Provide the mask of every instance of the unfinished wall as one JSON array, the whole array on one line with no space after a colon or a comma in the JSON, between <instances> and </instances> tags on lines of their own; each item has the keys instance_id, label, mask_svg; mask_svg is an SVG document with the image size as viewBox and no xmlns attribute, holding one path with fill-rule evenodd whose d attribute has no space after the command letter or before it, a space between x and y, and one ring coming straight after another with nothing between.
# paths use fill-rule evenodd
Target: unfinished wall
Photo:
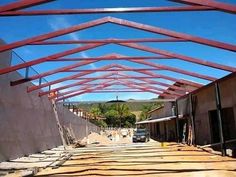
<instances>
[{"instance_id":1,"label":"unfinished wall","mask_svg":"<svg viewBox=\"0 0 236 177\"><path fill-rule=\"evenodd\" d=\"M0 143L0 161L12 159L33 153L49 149L61 144L59 134L52 109L52 107L50 103L46 97L39 98L36 92L28 94L26 91L27 86L32 85L31 83L23 84L18 86L12 87L9 84L11 80L15 80L21 78L17 71L12 73L3 75L0 76ZM5 52L0 54L0 67L2 68L6 67L10 65L11 53L9 52Z\"/></svg>"},{"instance_id":2,"label":"unfinished wall","mask_svg":"<svg viewBox=\"0 0 236 177\"><path fill-rule=\"evenodd\" d=\"M221 81L219 84L220 91L221 97L221 102L222 108L233 107L234 115L235 125L236 127L236 76L234 77L232 77L226 80ZM236 135L236 132L235 133Z\"/></svg>"},{"instance_id":3,"label":"unfinished wall","mask_svg":"<svg viewBox=\"0 0 236 177\"><path fill-rule=\"evenodd\" d=\"M21 77L16 71L9 74L0 75L0 146L0 161L4 161L38 152L55 147L62 144L57 127L55 116L53 112L52 106L47 97L47 96L39 98L37 92L27 93L27 86L32 86L31 82L12 87L10 85L10 81L20 79ZM85 131L82 127L84 126L84 121L67 110L61 107L59 113L59 117L63 120L62 125L66 127L70 125L73 127L76 137L80 138L85 136ZM11 57L11 52L0 53L0 69L10 65ZM90 128L95 130L97 128L93 124L89 124Z\"/></svg>"},{"instance_id":4,"label":"unfinished wall","mask_svg":"<svg viewBox=\"0 0 236 177\"><path fill-rule=\"evenodd\" d=\"M204 89L203 89L199 92L193 95L196 96L196 103L195 108L196 106L195 117L195 125L196 139L196 143L201 145L206 144L210 144L211 142L211 133L210 128L211 130L209 119L209 111L214 110L216 109L215 94L214 87L208 87ZM218 118L216 117L215 117L216 119Z\"/></svg>"},{"instance_id":5,"label":"unfinished wall","mask_svg":"<svg viewBox=\"0 0 236 177\"><path fill-rule=\"evenodd\" d=\"M81 139L87 136L86 133L86 120L79 117L71 112L67 109L64 108L62 104L59 104L57 105L59 117L61 123L63 127L67 129L75 139ZM101 129L88 121L87 122L87 126L88 128L87 133L91 132L99 132L100 130Z\"/></svg>"},{"instance_id":6,"label":"unfinished wall","mask_svg":"<svg viewBox=\"0 0 236 177\"><path fill-rule=\"evenodd\" d=\"M196 102L194 106L195 108L195 123L196 139L196 143L200 145L208 144L212 143L211 126L209 116L209 111L217 110L216 109L215 87L214 84L209 85L211 86L207 86L201 89L194 92L193 97L197 98L196 99ZM223 78L218 81L220 89L221 100L222 108L225 108L232 107L234 112L235 127L236 125L236 75L234 74L229 77ZM178 102L179 114L187 115L189 111L189 104L188 97L184 97L186 98L181 98ZM213 119L218 119L216 115Z\"/></svg>"}]
</instances>

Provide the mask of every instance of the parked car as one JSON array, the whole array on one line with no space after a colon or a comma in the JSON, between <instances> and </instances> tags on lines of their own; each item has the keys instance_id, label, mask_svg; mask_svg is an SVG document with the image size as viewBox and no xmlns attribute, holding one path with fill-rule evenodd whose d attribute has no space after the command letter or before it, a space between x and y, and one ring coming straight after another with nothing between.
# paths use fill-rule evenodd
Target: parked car
<instances>
[{"instance_id":1,"label":"parked car","mask_svg":"<svg viewBox=\"0 0 236 177\"><path fill-rule=\"evenodd\" d=\"M134 133L132 140L133 138L133 142L146 142L150 140L150 135L148 130L146 129L137 129Z\"/></svg>"}]
</instances>

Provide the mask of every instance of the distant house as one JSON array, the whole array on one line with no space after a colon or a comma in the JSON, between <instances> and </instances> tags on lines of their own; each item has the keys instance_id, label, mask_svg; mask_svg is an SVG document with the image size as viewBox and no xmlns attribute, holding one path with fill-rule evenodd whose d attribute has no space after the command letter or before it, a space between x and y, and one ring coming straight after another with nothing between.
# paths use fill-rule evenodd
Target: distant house
<instances>
[{"instance_id":1,"label":"distant house","mask_svg":"<svg viewBox=\"0 0 236 177\"><path fill-rule=\"evenodd\" d=\"M149 129L151 138L155 139L159 141L176 141L177 139L176 116L177 118L176 111L176 104L174 99L173 101L167 102L163 102L165 103L161 106L156 108L148 112L150 118L146 120L135 123L139 126L144 126ZM168 88L163 93L159 95L159 98L166 99L164 98L169 98L168 94L175 92L176 95L181 96L185 95L194 90L202 86L201 85L201 84L185 80L179 80L172 85ZM181 130L180 137L180 138L185 140L186 135L184 135L188 132L186 131L187 125L187 119L181 114L182 115L178 115L179 126ZM188 84L191 83L191 85Z\"/></svg>"},{"instance_id":2,"label":"distant house","mask_svg":"<svg viewBox=\"0 0 236 177\"><path fill-rule=\"evenodd\" d=\"M151 138L161 141L175 141L176 139L176 131L175 118L176 118L175 114L173 110L174 102L165 102L163 106L156 108L148 112L148 113L150 117L148 120L142 121L135 123L139 126L142 125L146 125L144 126L149 129Z\"/></svg>"}]
</instances>

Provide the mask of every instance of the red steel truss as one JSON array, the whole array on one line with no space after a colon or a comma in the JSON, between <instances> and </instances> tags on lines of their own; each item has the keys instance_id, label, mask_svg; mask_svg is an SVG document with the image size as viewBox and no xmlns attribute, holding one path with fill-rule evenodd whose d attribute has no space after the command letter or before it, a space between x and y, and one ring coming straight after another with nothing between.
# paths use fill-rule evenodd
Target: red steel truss
<instances>
[{"instance_id":1,"label":"red steel truss","mask_svg":"<svg viewBox=\"0 0 236 177\"><path fill-rule=\"evenodd\" d=\"M0 12L6 12L11 11L18 10L30 7L41 4L46 3L51 1L55 1L53 0L22 0L15 2L11 3L1 6L0 7Z\"/></svg>"},{"instance_id":2,"label":"red steel truss","mask_svg":"<svg viewBox=\"0 0 236 177\"><path fill-rule=\"evenodd\" d=\"M165 35L171 37L178 38L186 40L193 42L210 46L227 50L232 51L236 51L236 45L229 44L221 42L203 38L182 33L161 28L143 24L126 20L112 17L108 16L109 17L106 17L95 20L78 25L48 33L23 40L4 45L0 47L0 52L20 47L26 45L45 40L64 35L70 33L86 29L100 25L107 23L117 24L119 25L150 32Z\"/></svg>"},{"instance_id":3,"label":"red steel truss","mask_svg":"<svg viewBox=\"0 0 236 177\"><path fill-rule=\"evenodd\" d=\"M49 98L58 101L87 93L124 92L149 92L169 98L176 98L194 90L201 87L202 84L165 75L159 73L159 71L168 71L209 81L214 81L219 78L170 66L158 64L152 60L167 60L178 59L179 62L183 61L230 72L236 72L236 68L231 66L224 65L198 58L187 56L182 54L150 47L139 43L155 42L153 43L166 42L170 43L179 42L191 42L229 51L236 52L236 45L213 40L158 27L118 18L108 16L102 18L44 34L32 37L0 46L0 52L10 50L28 45L52 45L83 44L74 48L58 52L48 56L39 58L20 64L0 69L0 75L26 68L46 62L59 62L72 61L77 63L75 63L58 68L51 69L45 72L13 81L11 81L11 86L19 85L24 83L60 73L69 73L66 77L57 78L48 82L28 87L27 91L30 92L47 87L51 88L55 84L62 83L62 86L45 91L39 90L39 96L43 96L55 92L59 92L56 96ZM55 0L22 0L0 6L0 16L21 16L54 15L85 14L112 13L136 13L140 12L144 13L153 12L174 12L197 11L209 11L216 10L228 13L236 13L236 6L212 0L172 0L181 4L181 6L155 7L139 7L80 9L29 10L21 10L23 9L46 3L52 2ZM73 40L51 40L49 39L109 23L162 35L166 36L166 38L151 38L117 39L113 38L105 39ZM113 53L98 57L93 57L85 58L81 57L73 58L67 57L70 55L104 46L105 45L114 44L155 54L154 56L127 56L117 53ZM102 61L110 61L110 64L94 69L81 69L80 67L95 63ZM138 64L146 66L141 68L131 67L115 63L119 60L123 60ZM167 82L177 82L189 86L185 88L179 86L166 83ZM127 87L123 89L113 88L108 88L114 85L122 85ZM94 76L93 73L99 73L99 76ZM65 81L70 81L70 84L65 84ZM130 74L131 72L136 74Z\"/></svg>"}]
</instances>

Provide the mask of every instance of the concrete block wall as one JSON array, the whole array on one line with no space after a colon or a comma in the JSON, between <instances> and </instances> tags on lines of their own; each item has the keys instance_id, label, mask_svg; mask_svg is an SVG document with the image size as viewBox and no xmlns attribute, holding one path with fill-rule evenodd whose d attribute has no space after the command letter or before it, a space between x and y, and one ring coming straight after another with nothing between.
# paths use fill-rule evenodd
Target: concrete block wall
<instances>
[{"instance_id":1,"label":"concrete block wall","mask_svg":"<svg viewBox=\"0 0 236 177\"><path fill-rule=\"evenodd\" d=\"M62 144L51 103L46 96L44 97L38 97L38 92L26 93L27 86L32 86L31 82L12 87L10 85L10 81L16 80L22 78L17 72L12 72L8 74L0 75L0 146L0 162L13 159L34 153L40 152L44 150L50 149ZM81 138L85 135L84 124L84 120L76 116L65 108L61 107L59 112L59 116L62 120L62 126L67 127L68 125L72 126L77 138ZM11 52L2 52L0 55L0 68L2 68L10 66L11 58ZM96 126L92 124L89 124L89 130L98 130ZM0 44L4 42L0 42Z\"/></svg>"}]
</instances>

